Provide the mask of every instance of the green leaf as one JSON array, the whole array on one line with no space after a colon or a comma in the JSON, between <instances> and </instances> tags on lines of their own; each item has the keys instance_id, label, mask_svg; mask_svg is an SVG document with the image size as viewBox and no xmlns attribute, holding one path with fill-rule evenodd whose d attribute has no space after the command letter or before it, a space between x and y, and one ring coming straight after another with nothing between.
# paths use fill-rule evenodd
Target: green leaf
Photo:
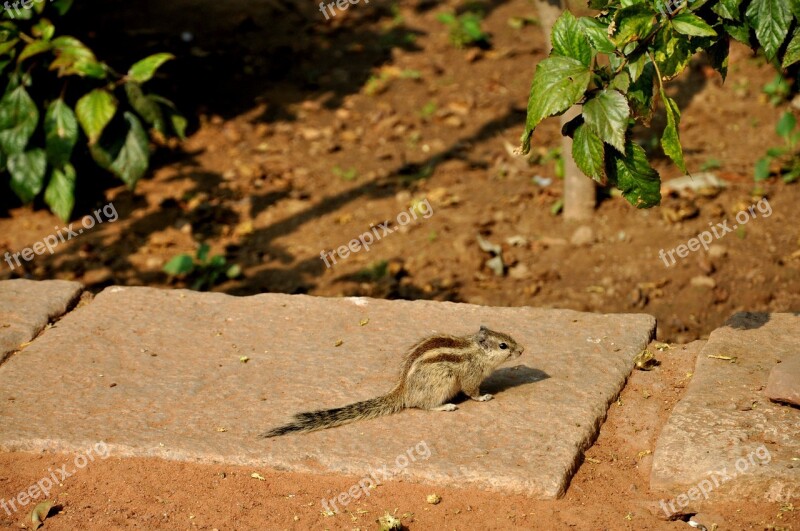
<instances>
[{"instance_id":1,"label":"green leaf","mask_svg":"<svg viewBox=\"0 0 800 531\"><path fill-rule=\"evenodd\" d=\"M171 113L170 118L173 129L180 140L186 140L186 130L188 123L187 119L181 115L176 113Z\"/></svg>"},{"instance_id":2,"label":"green leaf","mask_svg":"<svg viewBox=\"0 0 800 531\"><path fill-rule=\"evenodd\" d=\"M566 9L553 25L551 37L553 50L553 54L575 59L583 63L586 67L590 66L592 58L592 49L581 25L575 17Z\"/></svg>"},{"instance_id":3,"label":"green leaf","mask_svg":"<svg viewBox=\"0 0 800 531\"><path fill-rule=\"evenodd\" d=\"M655 17L655 13L651 7L644 3L640 3L618 10L614 18L617 30L612 37L613 41L619 48L630 42L639 41L646 37L653 29L656 21Z\"/></svg>"},{"instance_id":4,"label":"green leaf","mask_svg":"<svg viewBox=\"0 0 800 531\"><path fill-rule=\"evenodd\" d=\"M786 69L787 68L800 60L800 28L794 30L793 36L787 47L782 63L782 68Z\"/></svg>"},{"instance_id":5,"label":"green leaf","mask_svg":"<svg viewBox=\"0 0 800 531\"><path fill-rule=\"evenodd\" d=\"M9 9L6 14L16 20L32 20L34 12L29 9L25 9L21 7L14 7L13 11ZM13 13L13 16L10 14Z\"/></svg>"},{"instance_id":6,"label":"green leaf","mask_svg":"<svg viewBox=\"0 0 800 531\"><path fill-rule=\"evenodd\" d=\"M72 164L68 163L61 168L54 168L51 174L50 180L45 191L44 199L46 203L50 208L52 212L59 216L62 221L66 222L69 218L72 212L74 205L74 193L76 177L76 172Z\"/></svg>"},{"instance_id":7,"label":"green leaf","mask_svg":"<svg viewBox=\"0 0 800 531\"><path fill-rule=\"evenodd\" d=\"M61 36L51 41L52 46L56 57L49 66L50 70L58 70L58 76L76 75L100 79L106 77L106 69L105 65L97 61L94 53L79 40L69 36Z\"/></svg>"},{"instance_id":8,"label":"green leaf","mask_svg":"<svg viewBox=\"0 0 800 531\"><path fill-rule=\"evenodd\" d=\"M208 259L208 255L210 251L210 246L206 243L202 243L198 248L196 252L196 256L198 261L202 263L206 263Z\"/></svg>"},{"instance_id":9,"label":"green leaf","mask_svg":"<svg viewBox=\"0 0 800 531\"><path fill-rule=\"evenodd\" d=\"M790 112L788 111L782 114L776 126L776 131L778 135L788 142L791 134L795 128L797 122L795 116Z\"/></svg>"},{"instance_id":10,"label":"green leaf","mask_svg":"<svg viewBox=\"0 0 800 531\"><path fill-rule=\"evenodd\" d=\"M13 57L13 53L12 53L16 46L21 40L15 38L4 42L0 42L0 56L8 54Z\"/></svg>"},{"instance_id":11,"label":"green leaf","mask_svg":"<svg viewBox=\"0 0 800 531\"><path fill-rule=\"evenodd\" d=\"M65 15L69 10L73 4L73 0L50 0L53 6L61 16Z\"/></svg>"},{"instance_id":12,"label":"green leaf","mask_svg":"<svg viewBox=\"0 0 800 531\"><path fill-rule=\"evenodd\" d=\"M230 279L234 279L239 277L243 274L241 268L238 264L234 264L227 268L226 272L226 276Z\"/></svg>"},{"instance_id":13,"label":"green leaf","mask_svg":"<svg viewBox=\"0 0 800 531\"><path fill-rule=\"evenodd\" d=\"M609 84L608 88L613 89L619 90L621 93L626 94L630 87L630 76L626 71L622 71L613 78Z\"/></svg>"},{"instance_id":14,"label":"green leaf","mask_svg":"<svg viewBox=\"0 0 800 531\"><path fill-rule=\"evenodd\" d=\"M43 186L46 167L46 155L44 150L39 148L21 153L14 153L8 157L7 168L11 176L10 186L17 196L26 204L31 202L40 192Z\"/></svg>"},{"instance_id":15,"label":"green leaf","mask_svg":"<svg viewBox=\"0 0 800 531\"><path fill-rule=\"evenodd\" d=\"M39 54L49 51L52 47L51 43L43 40L37 40L30 43L24 47L17 60L18 64L26 59Z\"/></svg>"},{"instance_id":16,"label":"green leaf","mask_svg":"<svg viewBox=\"0 0 800 531\"><path fill-rule=\"evenodd\" d=\"M622 191L623 196L629 203L638 208L648 208L659 204L661 199L659 174L649 164L646 153L642 147L628 140L624 156L613 150L607 149L607 158L606 170L609 182Z\"/></svg>"},{"instance_id":17,"label":"green leaf","mask_svg":"<svg viewBox=\"0 0 800 531\"><path fill-rule=\"evenodd\" d=\"M740 8L741 0L721 0L711 7L712 11L725 19L737 21L741 20Z\"/></svg>"},{"instance_id":18,"label":"green leaf","mask_svg":"<svg viewBox=\"0 0 800 531\"><path fill-rule=\"evenodd\" d=\"M601 139L623 152L625 148L625 133L627 129L630 110L625 96L616 90L606 90L601 91L594 97L585 103L583 109L583 115L586 123Z\"/></svg>"},{"instance_id":19,"label":"green leaf","mask_svg":"<svg viewBox=\"0 0 800 531\"><path fill-rule=\"evenodd\" d=\"M144 94L139 83L131 82L125 83L125 90L131 107L144 119L146 123L154 127L161 133L166 134L167 132L163 113L156 100Z\"/></svg>"},{"instance_id":20,"label":"green leaf","mask_svg":"<svg viewBox=\"0 0 800 531\"><path fill-rule=\"evenodd\" d=\"M452 25L456 23L456 18L454 14L447 12L439 13L436 17L438 21L446 25Z\"/></svg>"},{"instance_id":21,"label":"green leaf","mask_svg":"<svg viewBox=\"0 0 800 531\"><path fill-rule=\"evenodd\" d=\"M662 76L665 81L673 78L685 69L689 62L694 51L686 38L678 35L672 28L665 28L659 32L654 42L655 53L653 54Z\"/></svg>"},{"instance_id":22,"label":"green leaf","mask_svg":"<svg viewBox=\"0 0 800 531\"><path fill-rule=\"evenodd\" d=\"M61 167L69 161L78 138L78 125L76 117L71 108L61 99L56 99L50 105L46 113L44 123L46 150L49 163L55 167Z\"/></svg>"},{"instance_id":23,"label":"green leaf","mask_svg":"<svg viewBox=\"0 0 800 531\"><path fill-rule=\"evenodd\" d=\"M129 80L141 83L145 83L151 79L159 67L169 60L174 59L174 55L167 53L158 53L141 60L134 64L128 72L128 76Z\"/></svg>"},{"instance_id":24,"label":"green leaf","mask_svg":"<svg viewBox=\"0 0 800 531\"><path fill-rule=\"evenodd\" d=\"M32 25L31 31L34 36L42 39L45 41L49 41L55 33L55 28L51 21L45 18L41 18L33 27Z\"/></svg>"},{"instance_id":25,"label":"green leaf","mask_svg":"<svg viewBox=\"0 0 800 531\"><path fill-rule=\"evenodd\" d=\"M727 33L736 40L746 45L750 46L750 36L751 28L747 22L726 22L723 23L723 27L726 33Z\"/></svg>"},{"instance_id":26,"label":"green leaf","mask_svg":"<svg viewBox=\"0 0 800 531\"><path fill-rule=\"evenodd\" d=\"M631 58L626 68L629 73L632 82L636 82L642 74L647 66L652 64L649 58L645 53L641 53L635 58Z\"/></svg>"},{"instance_id":27,"label":"green leaf","mask_svg":"<svg viewBox=\"0 0 800 531\"><path fill-rule=\"evenodd\" d=\"M667 156L682 170L684 174L688 173L686 167L679 135L680 115L680 111L675 101L667 96L663 90L661 90L661 98L665 105L667 124L664 130L661 140L662 149Z\"/></svg>"},{"instance_id":28,"label":"green leaf","mask_svg":"<svg viewBox=\"0 0 800 531\"><path fill-rule=\"evenodd\" d=\"M745 13L750 24L755 30L759 43L763 46L767 59L773 59L787 35L792 17L787 0L753 0Z\"/></svg>"},{"instance_id":29,"label":"green leaf","mask_svg":"<svg viewBox=\"0 0 800 531\"><path fill-rule=\"evenodd\" d=\"M586 36L596 51L608 54L613 53L616 49L616 45L608 38L608 25L594 18L588 17L580 17L578 20Z\"/></svg>"},{"instance_id":30,"label":"green leaf","mask_svg":"<svg viewBox=\"0 0 800 531\"><path fill-rule=\"evenodd\" d=\"M38 109L24 87L20 85L6 94L0 101L0 151L6 155L14 154L23 152L38 123L39 115Z\"/></svg>"},{"instance_id":31,"label":"green leaf","mask_svg":"<svg viewBox=\"0 0 800 531\"><path fill-rule=\"evenodd\" d=\"M163 267L163 271L170 275L175 276L189 274L194 270L194 262L191 256L187 254L182 254L174 257Z\"/></svg>"},{"instance_id":32,"label":"green leaf","mask_svg":"<svg viewBox=\"0 0 800 531\"><path fill-rule=\"evenodd\" d=\"M671 24L678 33L691 36L715 36L718 34L701 17L689 12L682 12L671 19Z\"/></svg>"},{"instance_id":33,"label":"green leaf","mask_svg":"<svg viewBox=\"0 0 800 531\"><path fill-rule=\"evenodd\" d=\"M756 164L754 170L754 181L762 181L768 179L770 176L770 169L771 159L764 157L766 158L759 159Z\"/></svg>"},{"instance_id":34,"label":"green leaf","mask_svg":"<svg viewBox=\"0 0 800 531\"><path fill-rule=\"evenodd\" d=\"M110 166L110 170L119 177L133 190L137 182L146 173L149 163L149 142L147 134L138 118L130 112L125 112L124 117L130 126L122 148L114 161Z\"/></svg>"},{"instance_id":35,"label":"green leaf","mask_svg":"<svg viewBox=\"0 0 800 531\"><path fill-rule=\"evenodd\" d=\"M579 169L585 174L601 184L605 184L606 180L604 169L605 162L603 141L585 124L581 124L575 131L572 148L572 155L575 162Z\"/></svg>"},{"instance_id":36,"label":"green leaf","mask_svg":"<svg viewBox=\"0 0 800 531\"><path fill-rule=\"evenodd\" d=\"M76 111L78 119L88 139L90 144L96 143L105 128L112 119L116 113L118 105L116 98L108 91L104 89L95 89L79 99L76 106Z\"/></svg>"},{"instance_id":37,"label":"green leaf","mask_svg":"<svg viewBox=\"0 0 800 531\"><path fill-rule=\"evenodd\" d=\"M652 62L648 62L643 69L641 74L637 80L631 85L627 93L629 104L634 115L640 118L645 125L649 125L651 119L654 111L654 87L656 74L654 66Z\"/></svg>"},{"instance_id":38,"label":"green leaf","mask_svg":"<svg viewBox=\"0 0 800 531\"><path fill-rule=\"evenodd\" d=\"M522 138L522 153L527 153L530 148L530 138L536 126L546 117L561 114L581 99L588 87L591 77L591 71L581 62L573 58L558 56L546 58L538 63L532 84L528 105L526 125L526 130Z\"/></svg>"}]
</instances>

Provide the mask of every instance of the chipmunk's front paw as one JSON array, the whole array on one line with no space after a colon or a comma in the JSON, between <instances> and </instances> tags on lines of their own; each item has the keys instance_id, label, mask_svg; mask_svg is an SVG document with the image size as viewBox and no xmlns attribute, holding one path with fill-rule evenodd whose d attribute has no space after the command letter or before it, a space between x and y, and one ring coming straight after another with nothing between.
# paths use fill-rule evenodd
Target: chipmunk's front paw
<instances>
[{"instance_id":1,"label":"chipmunk's front paw","mask_svg":"<svg viewBox=\"0 0 800 531\"><path fill-rule=\"evenodd\" d=\"M488 393L483 395L482 395L475 399L476 400L481 402L485 402L493 399L493 395Z\"/></svg>"},{"instance_id":2,"label":"chipmunk's front paw","mask_svg":"<svg viewBox=\"0 0 800 531\"><path fill-rule=\"evenodd\" d=\"M433 408L433 410L438 411L454 411L458 409L456 405L451 403L447 403L435 408Z\"/></svg>"}]
</instances>

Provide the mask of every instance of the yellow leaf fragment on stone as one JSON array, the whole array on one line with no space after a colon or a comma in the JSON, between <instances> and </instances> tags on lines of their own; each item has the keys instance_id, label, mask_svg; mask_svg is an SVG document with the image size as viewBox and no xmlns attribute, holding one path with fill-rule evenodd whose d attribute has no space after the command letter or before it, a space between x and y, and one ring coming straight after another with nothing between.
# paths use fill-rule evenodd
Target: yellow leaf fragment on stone
<instances>
[{"instance_id":1,"label":"yellow leaf fragment on stone","mask_svg":"<svg viewBox=\"0 0 800 531\"><path fill-rule=\"evenodd\" d=\"M336 347L342 346L341 345L343 344L343 340L341 339L337 339L334 345Z\"/></svg>"},{"instance_id":2,"label":"yellow leaf fragment on stone","mask_svg":"<svg viewBox=\"0 0 800 531\"><path fill-rule=\"evenodd\" d=\"M707 358L717 359L734 362L737 360L737 357L734 357L722 355L708 355Z\"/></svg>"},{"instance_id":3,"label":"yellow leaf fragment on stone","mask_svg":"<svg viewBox=\"0 0 800 531\"><path fill-rule=\"evenodd\" d=\"M360 326L364 326L369 323L369 318L364 318L360 320L359 323Z\"/></svg>"},{"instance_id":4,"label":"yellow leaf fragment on stone","mask_svg":"<svg viewBox=\"0 0 800 531\"><path fill-rule=\"evenodd\" d=\"M251 476L252 478L257 479L261 481L266 481L264 477L259 474L255 472L251 474Z\"/></svg>"}]
</instances>

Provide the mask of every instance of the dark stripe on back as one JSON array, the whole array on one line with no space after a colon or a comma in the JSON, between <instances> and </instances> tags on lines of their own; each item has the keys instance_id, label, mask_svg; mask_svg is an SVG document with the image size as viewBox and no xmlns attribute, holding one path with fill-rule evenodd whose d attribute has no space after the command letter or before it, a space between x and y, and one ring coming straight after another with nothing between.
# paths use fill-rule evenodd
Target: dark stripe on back
<instances>
[{"instance_id":1,"label":"dark stripe on back","mask_svg":"<svg viewBox=\"0 0 800 531\"><path fill-rule=\"evenodd\" d=\"M415 347L409 355L407 359L409 364L431 350L439 348L460 348L467 347L470 342L466 339L457 337L446 336L442 337L432 337L424 340Z\"/></svg>"}]
</instances>

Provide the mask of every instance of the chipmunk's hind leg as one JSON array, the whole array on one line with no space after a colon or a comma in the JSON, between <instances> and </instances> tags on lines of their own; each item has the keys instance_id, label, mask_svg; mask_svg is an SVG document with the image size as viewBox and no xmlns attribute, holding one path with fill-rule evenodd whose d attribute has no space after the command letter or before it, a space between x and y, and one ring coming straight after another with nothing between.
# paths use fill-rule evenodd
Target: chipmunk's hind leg
<instances>
[{"instance_id":1,"label":"chipmunk's hind leg","mask_svg":"<svg viewBox=\"0 0 800 531\"><path fill-rule=\"evenodd\" d=\"M406 406L435 411L454 411L458 409L456 405L448 402L460 391L460 386L457 378L453 371L447 367L440 364L438 365L426 365L421 367L409 376L406 383L405 396Z\"/></svg>"}]
</instances>

